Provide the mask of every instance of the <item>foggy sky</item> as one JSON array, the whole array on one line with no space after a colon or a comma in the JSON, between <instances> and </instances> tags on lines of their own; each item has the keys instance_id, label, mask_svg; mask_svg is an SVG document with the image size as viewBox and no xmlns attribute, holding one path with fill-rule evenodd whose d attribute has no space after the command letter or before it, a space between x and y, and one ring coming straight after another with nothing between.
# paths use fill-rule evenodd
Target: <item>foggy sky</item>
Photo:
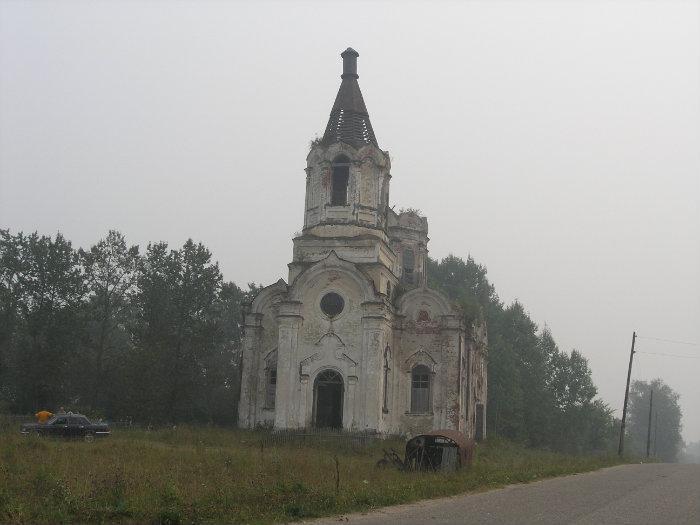
<instances>
[{"instance_id":1,"label":"foggy sky","mask_svg":"<svg viewBox=\"0 0 700 525\"><path fill-rule=\"evenodd\" d=\"M60 231L77 246L90 246L114 227L143 249L149 241L166 240L176 248L190 236L210 247L227 280L268 284L285 277L293 233L302 229L306 158L310 139L322 134L340 82L340 52L350 45L359 52L359 80L380 147L392 157L391 204L421 209L430 222L430 256L471 255L485 266L503 301L520 300L540 326L548 325L562 350L578 349L588 358L601 396L620 414L631 334L700 343L700 4L696 2L552 2L375 3L297 2L26 2L0 1L0 227L51 234ZM638 350L697 357L692 359L637 354L632 379L661 378L681 394L685 439L700 440L700 347L639 339Z\"/></svg>"}]
</instances>

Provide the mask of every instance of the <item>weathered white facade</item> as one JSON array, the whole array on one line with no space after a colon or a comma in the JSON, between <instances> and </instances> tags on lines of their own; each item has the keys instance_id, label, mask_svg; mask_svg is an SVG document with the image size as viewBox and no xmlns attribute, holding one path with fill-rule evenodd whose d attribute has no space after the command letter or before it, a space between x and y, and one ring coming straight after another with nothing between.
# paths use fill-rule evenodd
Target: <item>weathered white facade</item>
<instances>
[{"instance_id":1,"label":"weathered white facade","mask_svg":"<svg viewBox=\"0 0 700 525\"><path fill-rule=\"evenodd\" d=\"M239 423L243 427L272 426L276 428L339 427L347 429L409 434L441 428L456 429L478 438L484 435L486 396L486 327L465 325L461 314L442 294L426 286L428 220L411 211L397 214L389 207L390 163L388 152L379 149L357 81L356 52L349 48L342 54L344 65L341 86L323 139L314 143L307 157L304 227L301 235L295 238L289 277L263 289L252 303L245 319Z\"/></svg>"}]
</instances>

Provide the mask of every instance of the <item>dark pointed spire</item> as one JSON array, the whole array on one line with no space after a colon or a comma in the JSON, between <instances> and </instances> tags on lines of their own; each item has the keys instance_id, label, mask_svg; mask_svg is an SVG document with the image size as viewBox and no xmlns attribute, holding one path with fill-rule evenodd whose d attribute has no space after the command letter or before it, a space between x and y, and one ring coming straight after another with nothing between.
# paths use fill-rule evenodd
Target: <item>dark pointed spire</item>
<instances>
[{"instance_id":1,"label":"dark pointed spire","mask_svg":"<svg viewBox=\"0 0 700 525\"><path fill-rule=\"evenodd\" d=\"M341 55L343 59L343 67L342 82L335 100L321 144L327 145L337 142L345 142L357 148L370 143L378 147L377 141L372 128L367 110L357 80L359 76L357 72L357 58L360 54L351 48L347 48Z\"/></svg>"}]
</instances>

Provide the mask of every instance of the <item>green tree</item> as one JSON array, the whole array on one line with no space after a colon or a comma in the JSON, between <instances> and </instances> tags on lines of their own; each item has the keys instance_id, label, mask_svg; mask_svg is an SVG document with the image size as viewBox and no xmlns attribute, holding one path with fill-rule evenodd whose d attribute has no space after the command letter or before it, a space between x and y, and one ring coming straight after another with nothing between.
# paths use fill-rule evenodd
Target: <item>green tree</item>
<instances>
[{"instance_id":1,"label":"green tree","mask_svg":"<svg viewBox=\"0 0 700 525\"><path fill-rule=\"evenodd\" d=\"M553 354L549 387L555 400L556 413L553 426L554 448L573 453L578 453L593 450L601 451L610 449L614 434L614 426L612 418L612 412L606 404L595 398L597 391L591 377L591 372L586 358L574 349L569 355L558 351Z\"/></svg>"},{"instance_id":2,"label":"green tree","mask_svg":"<svg viewBox=\"0 0 700 525\"><path fill-rule=\"evenodd\" d=\"M211 416L205 393L206 372L210 368L223 332L215 314L222 279L217 263L212 263L210 252L201 244L188 240L181 250L169 250L166 243L149 244L143 261L138 281L139 289L136 299L139 311L138 351L133 360L135 383L139 385L134 405L151 421L185 421L208 420Z\"/></svg>"},{"instance_id":3,"label":"green tree","mask_svg":"<svg viewBox=\"0 0 700 525\"><path fill-rule=\"evenodd\" d=\"M72 380L81 393L81 408L102 411L110 418L125 409L120 407L120 392L130 386L123 381L126 354L131 342L130 332L133 314L132 300L135 294L140 259L138 246L128 246L122 233L111 230L106 237L87 250L79 250L88 296L88 300L83 309L83 347L77 359L80 365L74 368L79 371Z\"/></svg>"},{"instance_id":4,"label":"green tree","mask_svg":"<svg viewBox=\"0 0 700 525\"><path fill-rule=\"evenodd\" d=\"M646 447L649 416L650 393L653 389L652 437L655 441L655 448L656 456L667 462L676 462L683 445L681 431L682 427L681 422L682 414L679 404L679 395L662 380L657 378L649 382L637 380L632 382L630 390L628 413L629 421L628 430L629 450L635 454L641 456L646 454ZM657 430L658 435L654 436L654 426Z\"/></svg>"},{"instance_id":5,"label":"green tree","mask_svg":"<svg viewBox=\"0 0 700 525\"><path fill-rule=\"evenodd\" d=\"M550 394L546 387L548 378L548 366L547 355L543 353L537 334L537 326L531 319L521 304L517 300L503 312L502 337L515 352L517 358L516 363L519 374L519 381L523 395L522 403L523 421L523 427L522 431L526 441L531 446L542 447L547 445L551 435L552 401Z\"/></svg>"},{"instance_id":6,"label":"green tree","mask_svg":"<svg viewBox=\"0 0 700 525\"><path fill-rule=\"evenodd\" d=\"M151 244L142 258L137 247L128 245L123 235L113 230L88 250L75 251L63 236L15 235L0 229L0 410L33 411L40 407L53 408L59 405L113 418L132 416L138 421L159 423L184 421L229 424L235 422L240 370L237 360L241 342L242 304L251 299L260 288L252 284L245 292L232 283L223 283L217 263L212 262L209 250L189 239L180 250L170 250L165 243Z\"/></svg>"},{"instance_id":7,"label":"green tree","mask_svg":"<svg viewBox=\"0 0 700 525\"><path fill-rule=\"evenodd\" d=\"M239 397L240 381L240 373L239 350L241 345L242 327L241 322L243 317L242 306L248 295L232 282L222 283L216 302L212 306L209 316L215 327L212 351L203 357L203 365L202 369L204 384L206 415L208 421L220 424L232 424L236 422L236 415Z\"/></svg>"},{"instance_id":8,"label":"green tree","mask_svg":"<svg viewBox=\"0 0 700 525\"><path fill-rule=\"evenodd\" d=\"M12 276L12 294L17 303L9 308L15 310L16 319L10 359L14 382L13 409L24 412L74 401L74 394L65 378L70 374L69 365L79 343L79 311L85 291L77 253L59 232L54 239L35 233L26 237L20 233L14 239L11 257L15 264Z\"/></svg>"},{"instance_id":9,"label":"green tree","mask_svg":"<svg viewBox=\"0 0 700 525\"><path fill-rule=\"evenodd\" d=\"M439 261L428 258L427 265L428 276L430 284L440 290L452 300L459 304L468 320L485 320L490 306L500 311L501 305L494 288L488 281L486 268L476 263L472 257L468 257L466 261L452 254Z\"/></svg>"},{"instance_id":10,"label":"green tree","mask_svg":"<svg viewBox=\"0 0 700 525\"><path fill-rule=\"evenodd\" d=\"M594 399L596 391L586 359L577 351L567 354L560 351L548 327L540 331L521 303L517 301L506 307L500 301L493 286L488 282L486 268L478 264L470 257L465 261L452 255L440 261L428 260L429 283L462 307L467 324L485 321L488 328L488 400L487 425L491 432L535 446L575 452L606 449L609 445L613 428L611 412L602 401Z\"/></svg>"},{"instance_id":11,"label":"green tree","mask_svg":"<svg viewBox=\"0 0 700 525\"><path fill-rule=\"evenodd\" d=\"M20 283L20 277L23 271L22 259L20 253L23 237L11 235L8 230L0 230L0 411L6 410L16 402L16 373L14 373L14 364L18 330L22 323L20 311L24 291Z\"/></svg>"}]
</instances>

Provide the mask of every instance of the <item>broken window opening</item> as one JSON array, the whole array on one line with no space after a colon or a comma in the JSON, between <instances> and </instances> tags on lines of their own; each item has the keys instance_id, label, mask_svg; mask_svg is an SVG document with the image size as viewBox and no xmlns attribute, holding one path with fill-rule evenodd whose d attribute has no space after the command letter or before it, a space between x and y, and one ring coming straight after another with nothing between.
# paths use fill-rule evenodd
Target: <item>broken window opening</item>
<instances>
[{"instance_id":1,"label":"broken window opening","mask_svg":"<svg viewBox=\"0 0 700 525\"><path fill-rule=\"evenodd\" d=\"M265 403L265 407L271 409L275 408L276 393L277 373L277 365L276 361L271 363L266 370L266 382Z\"/></svg>"},{"instance_id":2,"label":"broken window opening","mask_svg":"<svg viewBox=\"0 0 700 525\"><path fill-rule=\"evenodd\" d=\"M423 365L417 365L412 369L411 406L411 413L430 413L430 372L427 366Z\"/></svg>"},{"instance_id":3,"label":"broken window opening","mask_svg":"<svg viewBox=\"0 0 700 525\"><path fill-rule=\"evenodd\" d=\"M332 164L331 191L331 205L338 206L348 204L348 190L350 163L350 159L345 156L341 155L334 160Z\"/></svg>"},{"instance_id":4,"label":"broken window opening","mask_svg":"<svg viewBox=\"0 0 700 525\"><path fill-rule=\"evenodd\" d=\"M389 369L389 364L390 346L387 344L385 348L384 355L384 373L383 396L383 412L388 414L388 378L390 367Z\"/></svg>"},{"instance_id":5,"label":"broken window opening","mask_svg":"<svg viewBox=\"0 0 700 525\"><path fill-rule=\"evenodd\" d=\"M405 248L403 252L403 273L405 281L409 283L413 283L414 279L415 260L415 256L414 251L410 248Z\"/></svg>"}]
</instances>

